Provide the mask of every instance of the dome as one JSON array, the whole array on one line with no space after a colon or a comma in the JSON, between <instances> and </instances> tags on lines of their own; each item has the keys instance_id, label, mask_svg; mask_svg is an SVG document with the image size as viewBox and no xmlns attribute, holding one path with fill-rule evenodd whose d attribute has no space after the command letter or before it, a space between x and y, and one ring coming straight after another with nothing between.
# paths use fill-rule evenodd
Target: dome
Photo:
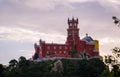
<instances>
[{"instance_id":1,"label":"dome","mask_svg":"<svg viewBox=\"0 0 120 77\"><path fill-rule=\"evenodd\" d=\"M87 36L82 39L82 40L86 42L87 44L94 45L94 40L89 36Z\"/></svg>"}]
</instances>

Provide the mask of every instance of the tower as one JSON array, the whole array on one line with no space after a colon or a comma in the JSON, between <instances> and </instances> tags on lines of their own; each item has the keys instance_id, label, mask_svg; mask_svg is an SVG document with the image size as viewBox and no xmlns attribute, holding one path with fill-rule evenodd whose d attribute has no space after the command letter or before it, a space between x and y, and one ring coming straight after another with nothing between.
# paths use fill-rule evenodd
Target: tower
<instances>
[{"instance_id":1,"label":"tower","mask_svg":"<svg viewBox=\"0 0 120 77\"><path fill-rule=\"evenodd\" d=\"M74 19L73 17L71 20L68 18L68 23L67 36L67 44L72 47L73 50L74 45L77 45L80 39L79 38L79 33L78 22L78 18Z\"/></svg>"}]
</instances>

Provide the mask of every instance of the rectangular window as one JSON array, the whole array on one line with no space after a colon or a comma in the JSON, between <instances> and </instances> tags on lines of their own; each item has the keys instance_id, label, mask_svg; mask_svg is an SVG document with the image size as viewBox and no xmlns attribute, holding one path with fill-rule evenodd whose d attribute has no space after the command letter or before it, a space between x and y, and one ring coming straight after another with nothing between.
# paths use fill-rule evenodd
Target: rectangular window
<instances>
[{"instance_id":1,"label":"rectangular window","mask_svg":"<svg viewBox=\"0 0 120 77\"><path fill-rule=\"evenodd\" d=\"M56 46L54 46L54 49L56 49Z\"/></svg>"},{"instance_id":2,"label":"rectangular window","mask_svg":"<svg viewBox=\"0 0 120 77\"><path fill-rule=\"evenodd\" d=\"M45 52L48 54L49 54L49 51Z\"/></svg>"},{"instance_id":3,"label":"rectangular window","mask_svg":"<svg viewBox=\"0 0 120 77\"><path fill-rule=\"evenodd\" d=\"M50 46L47 46L48 51L50 48Z\"/></svg>"},{"instance_id":4,"label":"rectangular window","mask_svg":"<svg viewBox=\"0 0 120 77\"><path fill-rule=\"evenodd\" d=\"M62 52L63 51L58 52L61 54Z\"/></svg>"},{"instance_id":5,"label":"rectangular window","mask_svg":"<svg viewBox=\"0 0 120 77\"><path fill-rule=\"evenodd\" d=\"M64 55L66 52L67 51L64 51Z\"/></svg>"},{"instance_id":6,"label":"rectangular window","mask_svg":"<svg viewBox=\"0 0 120 77\"><path fill-rule=\"evenodd\" d=\"M62 46L59 46L59 49L62 49Z\"/></svg>"},{"instance_id":7,"label":"rectangular window","mask_svg":"<svg viewBox=\"0 0 120 77\"><path fill-rule=\"evenodd\" d=\"M65 49L67 49L67 46L65 46Z\"/></svg>"}]
</instances>

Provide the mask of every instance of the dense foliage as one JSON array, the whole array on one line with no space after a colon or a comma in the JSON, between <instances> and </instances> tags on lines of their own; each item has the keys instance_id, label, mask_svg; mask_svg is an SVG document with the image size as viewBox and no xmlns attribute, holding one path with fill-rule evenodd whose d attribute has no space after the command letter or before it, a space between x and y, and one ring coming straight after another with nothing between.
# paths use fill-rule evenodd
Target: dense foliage
<instances>
[{"instance_id":1,"label":"dense foliage","mask_svg":"<svg viewBox=\"0 0 120 77\"><path fill-rule=\"evenodd\" d=\"M9 61L9 65L7 66L2 66L4 65L0 64L0 77L120 77L120 48L118 47L116 47L111 50L113 51L111 55L109 55L105 56L105 64L104 62L97 58L86 60L88 59L81 59L83 60L75 59L61 59L62 66L60 66L59 62L57 65L57 62L59 60L51 60L39 62L35 62L28 60L24 57L22 56L17 60L13 59ZM56 64L56 67L57 71L52 71L52 70L55 66ZM61 72L61 68L63 68L62 70ZM110 68L111 67L113 68Z\"/></svg>"},{"instance_id":2,"label":"dense foliage","mask_svg":"<svg viewBox=\"0 0 120 77\"><path fill-rule=\"evenodd\" d=\"M105 56L105 63L107 66L105 70L103 71L102 76L103 77L120 77L120 48L118 47L116 47L112 49L112 54L110 55ZM111 71L110 72L110 70L111 70Z\"/></svg>"},{"instance_id":3,"label":"dense foliage","mask_svg":"<svg viewBox=\"0 0 120 77\"><path fill-rule=\"evenodd\" d=\"M88 59L81 59L83 60L75 59L63 59L61 60L62 66L60 66L59 62L57 65L57 62L59 60L51 60L39 62L35 62L28 60L24 57L22 56L17 60L13 59L9 61L9 65L7 66L3 66L5 65L0 64L0 77L120 77L120 48L118 47L116 47L112 49L112 55L109 55L105 56L105 63L99 59L97 58L86 60ZM55 66L56 64L56 69L53 70L56 70L57 68L57 71L52 71L52 70ZM62 70L61 72L61 68L63 68ZM110 68L111 67L113 68Z\"/></svg>"},{"instance_id":4,"label":"dense foliage","mask_svg":"<svg viewBox=\"0 0 120 77\"><path fill-rule=\"evenodd\" d=\"M63 72L52 72L51 69L53 68L54 64L57 60L52 61L48 60L50 61L38 62L33 62L28 60L27 61L25 57L20 57L18 60L18 61L14 59L9 62L9 66L6 67L6 68L2 65L0 65L0 68L2 68L0 71L0 75L1 75L0 77L100 77L101 75L101 74L105 68L105 66L103 62L102 61L98 59L83 60L79 60L63 59L61 60L63 64Z\"/></svg>"}]
</instances>

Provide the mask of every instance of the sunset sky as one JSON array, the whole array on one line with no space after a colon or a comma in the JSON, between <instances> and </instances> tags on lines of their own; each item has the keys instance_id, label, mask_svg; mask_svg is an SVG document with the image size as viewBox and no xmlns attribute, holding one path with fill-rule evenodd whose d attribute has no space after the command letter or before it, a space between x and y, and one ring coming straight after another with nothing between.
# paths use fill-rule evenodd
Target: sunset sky
<instances>
[{"instance_id":1,"label":"sunset sky","mask_svg":"<svg viewBox=\"0 0 120 77\"><path fill-rule=\"evenodd\" d=\"M120 27L117 26L113 23L112 16L116 16L120 19L120 0L0 0L0 63L4 64L8 64L8 62L12 59L17 59L21 56L25 56L27 59L32 57L34 53L34 43L39 41L39 39L41 39L49 43L53 42L56 43L65 43L66 39L67 33L66 29L68 28L67 22L68 16L70 19L74 17L79 19L79 26L78 26L80 29L79 34L81 39L84 37L86 33L94 39L95 39L99 40L100 50L100 55L105 55L111 53L111 49L115 47L115 46L120 47Z\"/></svg>"}]
</instances>

